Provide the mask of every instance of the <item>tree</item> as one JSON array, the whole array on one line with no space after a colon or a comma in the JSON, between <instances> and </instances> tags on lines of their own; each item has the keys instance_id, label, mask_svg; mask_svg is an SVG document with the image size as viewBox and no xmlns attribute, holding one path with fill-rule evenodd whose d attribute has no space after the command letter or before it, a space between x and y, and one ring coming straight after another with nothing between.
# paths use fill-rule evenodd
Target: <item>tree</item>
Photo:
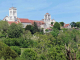
<instances>
[{"instance_id":1,"label":"tree","mask_svg":"<svg viewBox=\"0 0 80 60\"><path fill-rule=\"evenodd\" d=\"M56 22L53 27L54 28L58 29L59 31L60 29L60 24L57 22Z\"/></svg>"},{"instance_id":2,"label":"tree","mask_svg":"<svg viewBox=\"0 0 80 60\"><path fill-rule=\"evenodd\" d=\"M53 30L49 33L51 33L53 37L57 37L59 33L59 30L57 28L53 28Z\"/></svg>"},{"instance_id":3,"label":"tree","mask_svg":"<svg viewBox=\"0 0 80 60\"><path fill-rule=\"evenodd\" d=\"M80 22L76 22L76 26L79 27L80 27Z\"/></svg>"},{"instance_id":4,"label":"tree","mask_svg":"<svg viewBox=\"0 0 80 60\"><path fill-rule=\"evenodd\" d=\"M27 25L25 29L26 30L31 30L32 26L33 25Z\"/></svg>"},{"instance_id":5,"label":"tree","mask_svg":"<svg viewBox=\"0 0 80 60\"><path fill-rule=\"evenodd\" d=\"M8 33L9 38L16 38L20 37L22 32L23 32L22 27L21 27L14 23L12 23L9 28L7 33Z\"/></svg>"},{"instance_id":6,"label":"tree","mask_svg":"<svg viewBox=\"0 0 80 60\"><path fill-rule=\"evenodd\" d=\"M16 52L10 49L12 48L8 47L5 47L2 51L2 56L3 56L5 60L12 58L14 59L18 56Z\"/></svg>"},{"instance_id":7,"label":"tree","mask_svg":"<svg viewBox=\"0 0 80 60\"><path fill-rule=\"evenodd\" d=\"M53 22L51 22L51 25L53 25Z\"/></svg>"},{"instance_id":8,"label":"tree","mask_svg":"<svg viewBox=\"0 0 80 60\"><path fill-rule=\"evenodd\" d=\"M74 22L72 22L70 23L71 27L76 27L76 23Z\"/></svg>"},{"instance_id":9,"label":"tree","mask_svg":"<svg viewBox=\"0 0 80 60\"><path fill-rule=\"evenodd\" d=\"M34 22L34 33L39 32L39 30L36 22Z\"/></svg>"},{"instance_id":10,"label":"tree","mask_svg":"<svg viewBox=\"0 0 80 60\"><path fill-rule=\"evenodd\" d=\"M16 46L11 46L12 51L13 49L19 56L21 54L21 50L20 47Z\"/></svg>"},{"instance_id":11,"label":"tree","mask_svg":"<svg viewBox=\"0 0 80 60\"><path fill-rule=\"evenodd\" d=\"M26 59L29 60L36 60L37 55L35 51L31 49L27 49L22 53L21 57Z\"/></svg>"},{"instance_id":12,"label":"tree","mask_svg":"<svg viewBox=\"0 0 80 60\"><path fill-rule=\"evenodd\" d=\"M8 30L9 26L8 22L6 21L0 21L0 30L2 30L6 32Z\"/></svg>"},{"instance_id":13,"label":"tree","mask_svg":"<svg viewBox=\"0 0 80 60\"><path fill-rule=\"evenodd\" d=\"M64 22L60 22L60 25L63 26L64 26Z\"/></svg>"}]
</instances>

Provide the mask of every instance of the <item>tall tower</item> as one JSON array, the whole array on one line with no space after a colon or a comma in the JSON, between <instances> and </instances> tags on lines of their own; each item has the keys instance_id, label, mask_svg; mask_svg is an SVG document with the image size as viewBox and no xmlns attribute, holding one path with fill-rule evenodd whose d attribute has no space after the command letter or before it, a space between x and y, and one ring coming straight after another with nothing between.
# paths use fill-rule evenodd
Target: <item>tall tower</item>
<instances>
[{"instance_id":1,"label":"tall tower","mask_svg":"<svg viewBox=\"0 0 80 60\"><path fill-rule=\"evenodd\" d=\"M50 22L51 20L51 15L48 13L47 12L44 16L44 22Z\"/></svg>"},{"instance_id":2,"label":"tall tower","mask_svg":"<svg viewBox=\"0 0 80 60\"><path fill-rule=\"evenodd\" d=\"M11 7L10 9L9 7L9 20L12 21L16 21L17 19L17 9L15 7Z\"/></svg>"}]
</instances>

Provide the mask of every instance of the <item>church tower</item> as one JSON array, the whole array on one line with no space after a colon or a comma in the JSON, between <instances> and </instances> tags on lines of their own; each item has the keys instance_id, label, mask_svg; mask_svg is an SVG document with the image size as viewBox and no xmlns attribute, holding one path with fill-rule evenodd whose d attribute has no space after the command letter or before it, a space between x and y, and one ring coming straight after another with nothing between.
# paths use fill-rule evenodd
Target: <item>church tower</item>
<instances>
[{"instance_id":1,"label":"church tower","mask_svg":"<svg viewBox=\"0 0 80 60\"><path fill-rule=\"evenodd\" d=\"M44 22L50 22L51 20L51 15L48 13L47 12L44 16Z\"/></svg>"},{"instance_id":2,"label":"church tower","mask_svg":"<svg viewBox=\"0 0 80 60\"><path fill-rule=\"evenodd\" d=\"M44 16L44 22L49 24L51 21L51 15L48 13L47 12Z\"/></svg>"},{"instance_id":3,"label":"church tower","mask_svg":"<svg viewBox=\"0 0 80 60\"><path fill-rule=\"evenodd\" d=\"M16 21L17 19L17 9L15 7L11 7L10 9L9 7L9 20L12 21Z\"/></svg>"}]
</instances>

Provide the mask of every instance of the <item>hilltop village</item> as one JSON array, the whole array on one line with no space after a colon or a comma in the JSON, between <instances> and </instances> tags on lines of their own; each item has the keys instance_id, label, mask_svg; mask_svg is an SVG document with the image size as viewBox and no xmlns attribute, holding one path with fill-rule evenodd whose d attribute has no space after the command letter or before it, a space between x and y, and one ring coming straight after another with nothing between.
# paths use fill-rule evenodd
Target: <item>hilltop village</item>
<instances>
[{"instance_id":1,"label":"hilltop village","mask_svg":"<svg viewBox=\"0 0 80 60\"><path fill-rule=\"evenodd\" d=\"M44 15L44 19L38 20L31 20L27 18L23 18L17 17L18 13L17 15L17 8L13 7L9 8L9 16L5 16L3 20L0 21L0 60L80 60L80 22L71 22L70 24L66 24L63 22L57 22L56 20L52 19L50 14L49 13L45 13Z\"/></svg>"},{"instance_id":2,"label":"hilltop village","mask_svg":"<svg viewBox=\"0 0 80 60\"><path fill-rule=\"evenodd\" d=\"M17 8L13 7L9 8L9 16L6 16L3 20L3 21L7 21L9 24L10 25L13 23L19 24L17 23L22 23L24 29L27 25L33 25L35 21L37 24L38 28L43 28L44 33L46 29L50 30L52 28L49 28L54 26L52 25L54 25L56 21L53 19L51 19L51 15L48 13L47 12L44 16L44 19L40 20L30 20L27 18L21 18L17 17L18 13L17 15ZM71 28L71 25L69 24L64 24L64 28ZM51 23L52 23L52 24L51 25Z\"/></svg>"}]
</instances>

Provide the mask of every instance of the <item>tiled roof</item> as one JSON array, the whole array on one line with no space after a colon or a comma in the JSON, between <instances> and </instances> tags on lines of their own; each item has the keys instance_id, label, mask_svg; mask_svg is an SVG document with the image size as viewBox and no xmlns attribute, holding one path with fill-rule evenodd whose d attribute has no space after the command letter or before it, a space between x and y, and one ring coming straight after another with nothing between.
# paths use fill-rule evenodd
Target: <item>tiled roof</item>
<instances>
[{"instance_id":1,"label":"tiled roof","mask_svg":"<svg viewBox=\"0 0 80 60\"><path fill-rule=\"evenodd\" d=\"M48 14L50 13L45 13Z\"/></svg>"},{"instance_id":2,"label":"tiled roof","mask_svg":"<svg viewBox=\"0 0 80 60\"><path fill-rule=\"evenodd\" d=\"M25 23L31 23L31 21L29 19L19 18L20 22Z\"/></svg>"},{"instance_id":3,"label":"tiled roof","mask_svg":"<svg viewBox=\"0 0 80 60\"><path fill-rule=\"evenodd\" d=\"M18 24L20 22L16 21L18 22L9 21L7 22L11 25L13 23Z\"/></svg>"},{"instance_id":4,"label":"tiled roof","mask_svg":"<svg viewBox=\"0 0 80 60\"><path fill-rule=\"evenodd\" d=\"M71 24L65 24L64 28L65 27L67 27Z\"/></svg>"},{"instance_id":5,"label":"tiled roof","mask_svg":"<svg viewBox=\"0 0 80 60\"><path fill-rule=\"evenodd\" d=\"M31 20L30 19L32 25L34 22L44 24L44 22L43 21Z\"/></svg>"}]
</instances>

